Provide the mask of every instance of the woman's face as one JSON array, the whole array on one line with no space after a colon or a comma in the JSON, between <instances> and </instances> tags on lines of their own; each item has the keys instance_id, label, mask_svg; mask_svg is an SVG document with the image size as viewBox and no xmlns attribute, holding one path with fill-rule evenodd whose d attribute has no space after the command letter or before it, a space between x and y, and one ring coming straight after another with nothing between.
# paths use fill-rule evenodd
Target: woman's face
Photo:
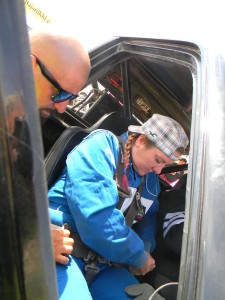
<instances>
[{"instance_id":1,"label":"woman's face","mask_svg":"<svg viewBox=\"0 0 225 300\"><path fill-rule=\"evenodd\" d=\"M135 142L132 147L132 155L133 167L137 173L141 176L143 176L148 173L151 172L155 172L156 174L160 174L163 167L164 168L167 164L171 164L173 161L169 158L160 150L156 147L152 147L150 148L146 147L144 138L141 134Z\"/></svg>"}]
</instances>

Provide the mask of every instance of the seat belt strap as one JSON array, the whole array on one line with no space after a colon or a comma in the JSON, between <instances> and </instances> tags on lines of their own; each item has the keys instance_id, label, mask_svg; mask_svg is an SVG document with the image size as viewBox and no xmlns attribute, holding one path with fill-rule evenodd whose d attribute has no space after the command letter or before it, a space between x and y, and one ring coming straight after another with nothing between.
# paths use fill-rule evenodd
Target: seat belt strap
<instances>
[{"instance_id":1,"label":"seat belt strap","mask_svg":"<svg viewBox=\"0 0 225 300\"><path fill-rule=\"evenodd\" d=\"M111 265L110 261L100 256L89 248L86 244L83 243L78 233L72 231L69 225L65 223L63 226L64 229L66 229L70 230L70 237L73 238L74 242L72 253L70 254L76 258L81 258L84 260L85 264L85 273L84 275L88 285L92 284L91 283L98 274L99 272L99 267L95 264L98 263L103 263Z\"/></svg>"},{"instance_id":2,"label":"seat belt strap","mask_svg":"<svg viewBox=\"0 0 225 300\"><path fill-rule=\"evenodd\" d=\"M127 210L126 210L124 214L125 216L126 225L130 227L131 227L136 216L138 212L143 215L144 215L144 212L143 207L141 203L141 197L144 184L145 180L145 177L143 177L140 185L137 190L131 203Z\"/></svg>"},{"instance_id":3,"label":"seat belt strap","mask_svg":"<svg viewBox=\"0 0 225 300\"><path fill-rule=\"evenodd\" d=\"M120 210L122 206L125 199L125 198L129 198L131 194L130 189L127 190L129 191L125 191L122 186L122 182L124 166L124 162L123 158L125 145L124 139L118 136L117 137L117 138L119 142L120 149L119 154L117 166L114 178L116 182L117 186L118 193L119 197L119 200L116 206L116 208ZM126 175L128 179L129 172L129 168Z\"/></svg>"},{"instance_id":4,"label":"seat belt strap","mask_svg":"<svg viewBox=\"0 0 225 300\"><path fill-rule=\"evenodd\" d=\"M115 174L115 178L114 178L117 184L117 188L119 197L119 200L116 206L116 208L120 210L124 202L125 198L130 198L131 194L130 189L128 191L124 191L122 184L122 180L124 168L124 162L123 157L124 155L125 143L123 138L117 136L117 138L119 142L120 148L117 166ZM141 197L144 184L145 177L143 177L142 181L135 194L130 206L127 209L124 214L127 226L131 227L136 216L137 212L144 215L143 207L141 203ZM129 168L128 169L126 175L128 179L129 172Z\"/></svg>"},{"instance_id":5,"label":"seat belt strap","mask_svg":"<svg viewBox=\"0 0 225 300\"><path fill-rule=\"evenodd\" d=\"M91 250L90 249L87 258L83 258L84 261L86 265L85 266L85 273L84 275L87 283L89 286L98 274L99 272L99 267L96 265L97 261L97 254L95 253Z\"/></svg>"}]
</instances>

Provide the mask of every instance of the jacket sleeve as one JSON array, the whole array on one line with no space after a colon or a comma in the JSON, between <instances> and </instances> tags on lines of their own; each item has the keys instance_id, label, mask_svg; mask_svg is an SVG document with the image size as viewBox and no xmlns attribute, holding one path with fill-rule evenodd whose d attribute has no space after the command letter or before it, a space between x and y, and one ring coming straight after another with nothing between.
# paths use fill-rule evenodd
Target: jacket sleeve
<instances>
[{"instance_id":1,"label":"jacket sleeve","mask_svg":"<svg viewBox=\"0 0 225 300\"><path fill-rule=\"evenodd\" d=\"M144 246L147 251L151 253L154 251L156 245L155 238L157 226L157 214L159 209L158 196L160 189L159 182L156 174L154 173L149 173L145 183L145 188L144 188L142 196L146 199L152 203L149 209L145 215L140 222L136 223L133 227L135 231L141 238L144 242Z\"/></svg>"},{"instance_id":2,"label":"jacket sleeve","mask_svg":"<svg viewBox=\"0 0 225 300\"><path fill-rule=\"evenodd\" d=\"M137 234L130 228L126 226L125 220L121 211L116 209L116 205L118 201L118 196L116 184L113 178L116 169L119 150L118 140L112 133L101 130L90 135L78 146L70 153L67 159L67 176L65 188L66 197L73 218L81 238L83 242L96 252L108 259L115 262L132 265L139 267L145 263L147 256L144 250L144 246L143 242Z\"/></svg>"}]
</instances>

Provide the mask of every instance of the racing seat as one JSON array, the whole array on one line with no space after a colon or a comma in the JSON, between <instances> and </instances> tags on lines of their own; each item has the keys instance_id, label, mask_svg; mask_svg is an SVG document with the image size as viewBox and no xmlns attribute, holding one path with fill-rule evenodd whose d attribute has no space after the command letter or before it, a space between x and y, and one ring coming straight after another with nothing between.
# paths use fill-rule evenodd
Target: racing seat
<instances>
[{"instance_id":1,"label":"racing seat","mask_svg":"<svg viewBox=\"0 0 225 300\"><path fill-rule=\"evenodd\" d=\"M166 245L163 239L162 234L162 214L163 208L165 204L165 200L168 201L172 198L164 198L168 192L164 192L159 195L159 207L157 227L156 240L156 247L152 255L156 262L156 267L153 271L148 273L139 280L142 282L146 282L152 285L156 289L164 284L172 282L176 282L179 280L180 262L180 257L172 252ZM186 190L187 174L184 174L175 186L169 189L169 193L173 192L172 193L173 197L177 198L183 203L186 201L183 197ZM163 289L159 292L165 299L170 300L175 300L177 295L177 286L171 286Z\"/></svg>"},{"instance_id":2,"label":"racing seat","mask_svg":"<svg viewBox=\"0 0 225 300\"><path fill-rule=\"evenodd\" d=\"M130 124L130 120L124 116L123 112L116 111L105 115L97 121L94 125L89 128L85 129L77 126L73 126L69 127L64 131L56 142L50 150L48 154L45 159L46 172L48 184L48 190L57 179L62 171L64 167L67 156L72 150L75 146L79 144L83 139L86 136L94 130L99 129L104 129L109 130L116 135L120 135L125 132Z\"/></svg>"}]
</instances>

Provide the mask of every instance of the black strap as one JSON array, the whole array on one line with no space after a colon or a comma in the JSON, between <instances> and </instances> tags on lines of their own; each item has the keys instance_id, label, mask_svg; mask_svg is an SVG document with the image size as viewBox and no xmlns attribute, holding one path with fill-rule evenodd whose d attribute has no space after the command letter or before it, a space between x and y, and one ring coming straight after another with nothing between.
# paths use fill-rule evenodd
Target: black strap
<instances>
[{"instance_id":1,"label":"black strap","mask_svg":"<svg viewBox=\"0 0 225 300\"><path fill-rule=\"evenodd\" d=\"M71 255L75 257L76 258L82 258L84 261L86 265L85 266L85 272L84 276L89 286L91 283L98 274L99 272L99 268L96 264L97 262L102 262L104 260L104 263L108 263L110 262L102 258L102 261L100 261L100 258L98 254L91 250L88 246L83 243L78 233L72 231L70 226L66 223L62 225L64 229L66 229L70 230L70 237L74 239L74 243L73 248ZM59 228L59 226L53 224L52 223L50 228L55 229Z\"/></svg>"},{"instance_id":2,"label":"black strap","mask_svg":"<svg viewBox=\"0 0 225 300\"><path fill-rule=\"evenodd\" d=\"M120 148L117 166L114 178L117 184L117 188L119 197L119 201L116 206L116 208L120 210L123 204L125 198L129 198L131 193L129 188L128 191L126 191L124 190L122 185L124 166L124 159L123 161L124 153L125 143L123 138L117 136L117 138L119 142ZM126 176L127 176L128 179L129 172L129 168L128 168Z\"/></svg>"},{"instance_id":3,"label":"black strap","mask_svg":"<svg viewBox=\"0 0 225 300\"><path fill-rule=\"evenodd\" d=\"M74 239L74 245L73 250L71 254L72 255L77 258L84 258L86 259L91 256L90 255L89 250L90 252L90 248L83 243L78 233L71 231L71 228L70 230L71 232L70 237Z\"/></svg>"},{"instance_id":4,"label":"black strap","mask_svg":"<svg viewBox=\"0 0 225 300\"><path fill-rule=\"evenodd\" d=\"M88 286L89 286L98 274L99 272L99 268L96 264L96 262L93 262L89 264L86 264L85 268L85 272L84 276L86 280Z\"/></svg>"},{"instance_id":5,"label":"black strap","mask_svg":"<svg viewBox=\"0 0 225 300\"><path fill-rule=\"evenodd\" d=\"M125 198L130 198L131 194L130 189L128 191L124 191L122 185L124 166L124 155L125 143L123 138L117 136L117 138L119 142L120 148L117 166L114 179L116 180L119 198L119 200L116 206L116 208L120 210L124 202ZM144 214L143 209L143 207L141 203L141 197L145 178L143 177L142 181L135 194L130 206L128 208L124 213L125 218L127 226L131 227L136 216L137 212ZM126 175L128 179L129 172L129 168L128 169Z\"/></svg>"},{"instance_id":6,"label":"black strap","mask_svg":"<svg viewBox=\"0 0 225 300\"><path fill-rule=\"evenodd\" d=\"M119 200L116 206L117 209L120 210L121 210L121 208L124 202L125 198L129 198L131 196L124 193L118 189L118 192Z\"/></svg>"},{"instance_id":7,"label":"black strap","mask_svg":"<svg viewBox=\"0 0 225 300\"><path fill-rule=\"evenodd\" d=\"M96 265L97 261L97 254L91 250L89 248L89 252L87 258L83 258L86 265L85 268L85 275L84 275L88 285L90 285L97 275L98 275L99 271L99 267ZM83 244L82 241L81 243ZM76 248L76 245L75 246Z\"/></svg>"},{"instance_id":8,"label":"black strap","mask_svg":"<svg viewBox=\"0 0 225 300\"><path fill-rule=\"evenodd\" d=\"M141 197L145 180L145 176L144 178L143 176L142 181L136 192L130 205L126 211L124 213L127 226L131 227L138 211L140 213L143 215L144 215L144 212L143 207L141 203Z\"/></svg>"}]
</instances>

